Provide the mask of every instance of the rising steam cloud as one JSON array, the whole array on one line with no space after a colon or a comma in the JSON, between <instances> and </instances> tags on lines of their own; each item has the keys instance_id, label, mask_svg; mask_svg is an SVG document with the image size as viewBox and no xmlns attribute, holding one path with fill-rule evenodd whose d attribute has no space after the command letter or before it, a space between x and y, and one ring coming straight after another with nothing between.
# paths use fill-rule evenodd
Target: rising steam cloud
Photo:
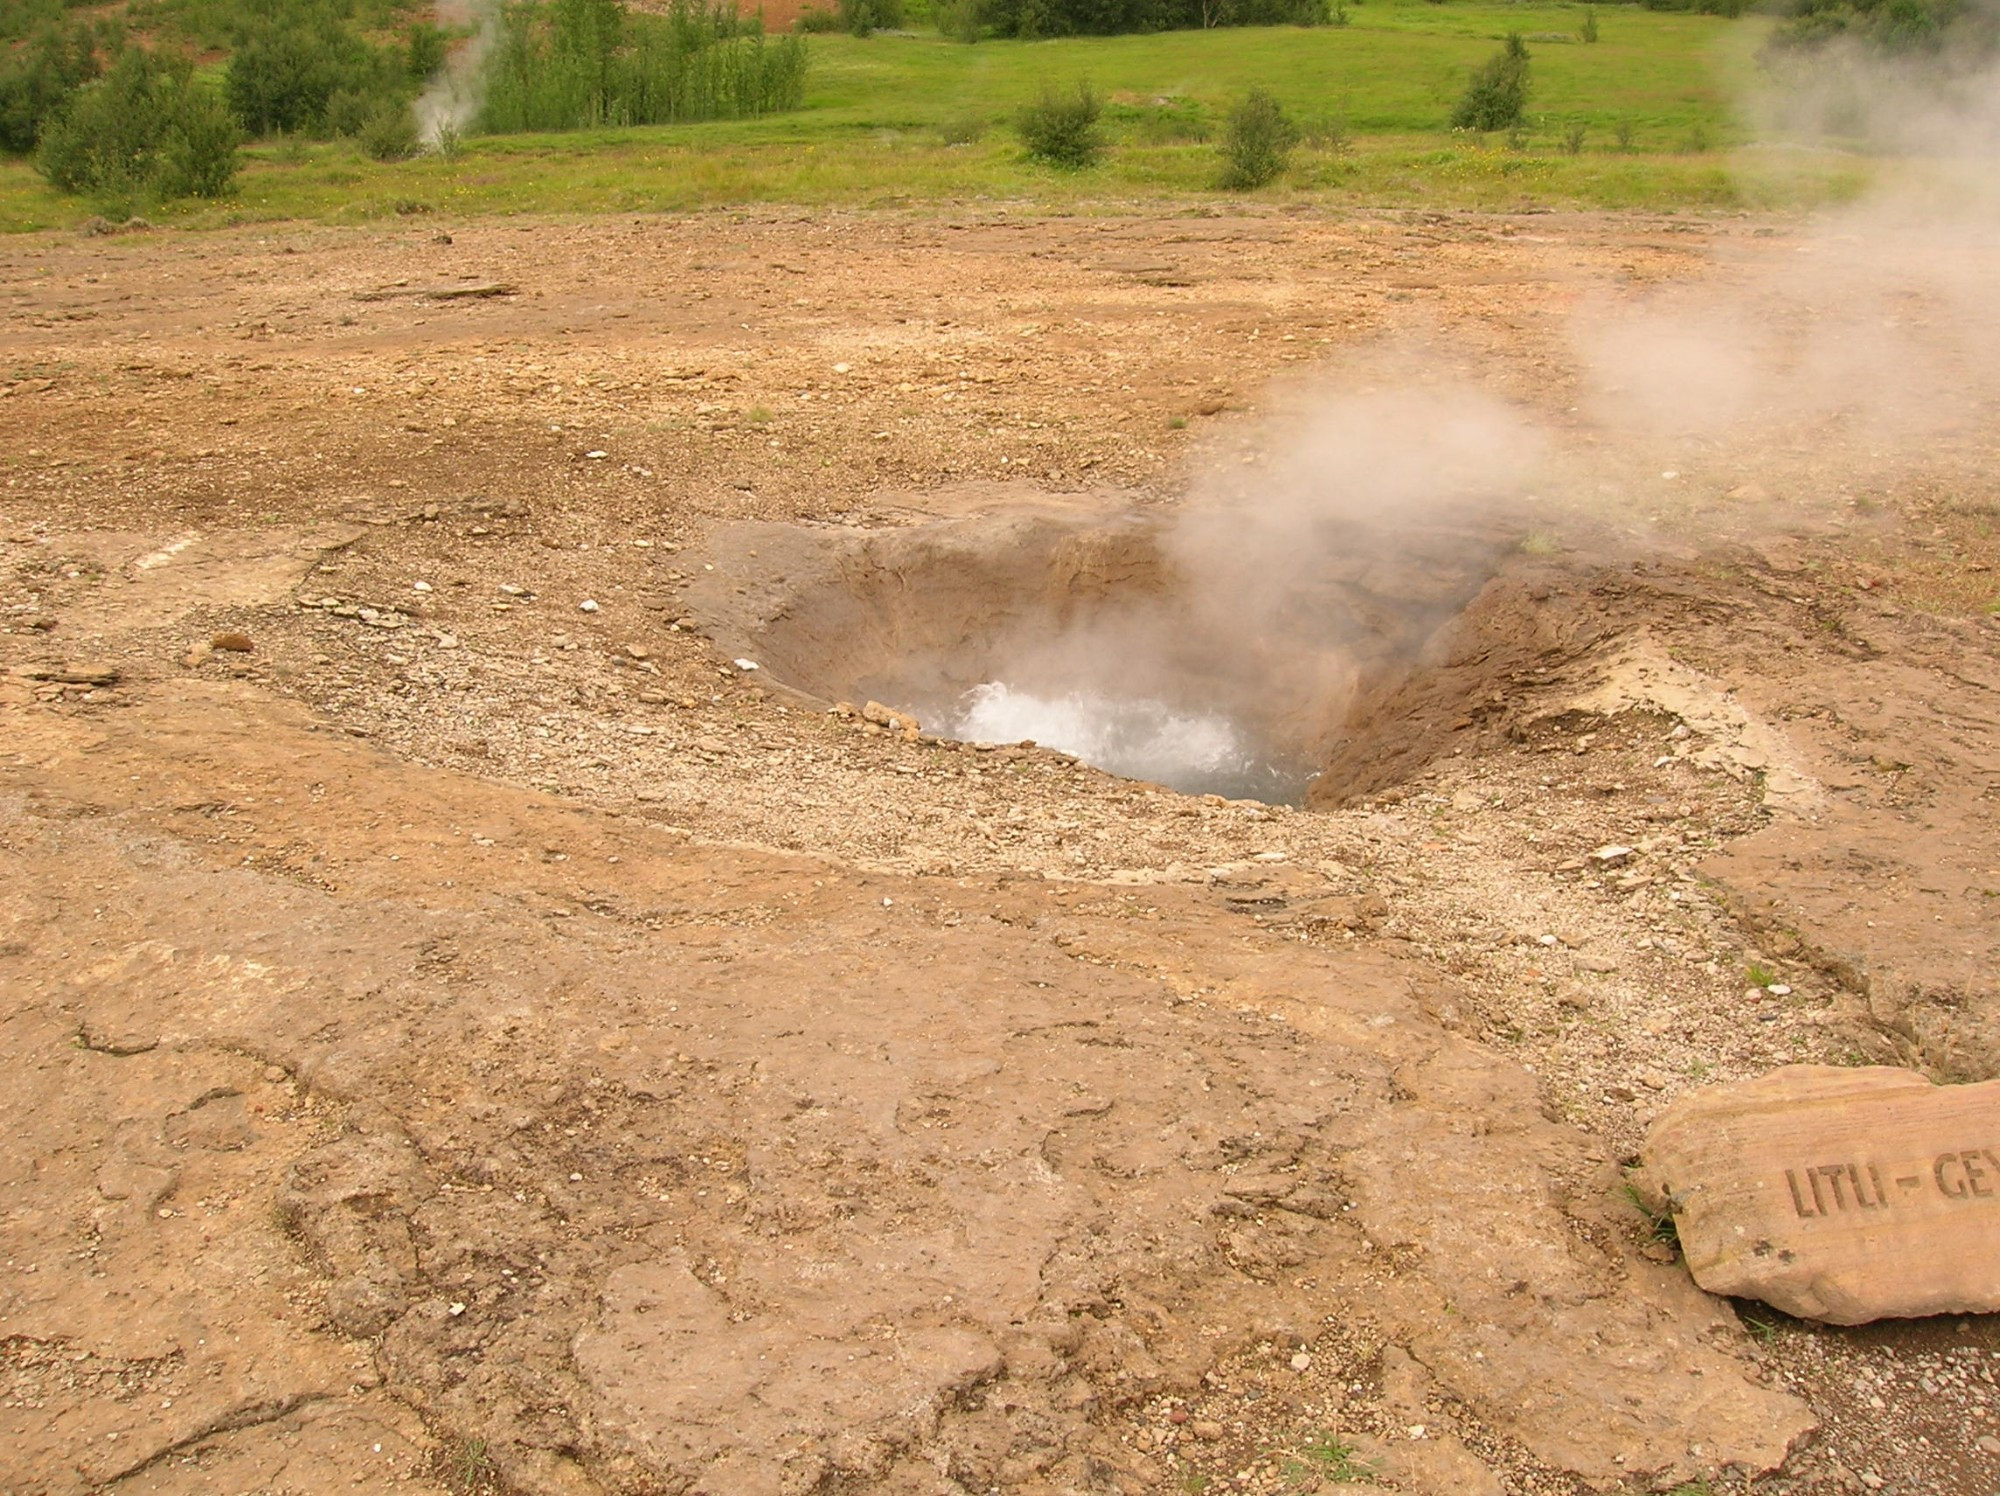
<instances>
[{"instance_id":1,"label":"rising steam cloud","mask_svg":"<svg viewBox=\"0 0 2000 1496\"><path fill-rule=\"evenodd\" d=\"M445 64L428 83L414 104L420 139L427 148L438 149L451 137L464 132L476 118L484 101L485 64L500 30L500 0L436 0L438 25L451 29L473 26L471 38L451 50Z\"/></svg>"},{"instance_id":2,"label":"rising steam cloud","mask_svg":"<svg viewBox=\"0 0 2000 1496\"><path fill-rule=\"evenodd\" d=\"M1877 468L1927 456L1936 440L1969 430L2000 394L2000 292L1992 251L2000 232L2000 187L1993 169L2000 152L2000 2L1980 0L1932 47L1889 51L1851 34L1807 50L1775 50L1745 113L1793 141L1825 149L1829 131L1868 151L1876 182L1856 203L1820 214L1800 236L1739 244L1702 284L1657 294L1635 305L1595 307L1577 321L1576 343L1588 376L1589 412L1616 437L1679 433L1740 459L1781 441L1856 456Z\"/></svg>"},{"instance_id":3,"label":"rising steam cloud","mask_svg":"<svg viewBox=\"0 0 2000 1496\"><path fill-rule=\"evenodd\" d=\"M1991 468L1991 423L2000 385L2000 49L1950 44L1921 56L1887 55L1853 38L1772 64L1745 111L1774 130L1865 133L1876 184L1856 201L1770 237L1733 232L1699 281L1580 307L1571 322L1575 407L1529 409L1442 373L1445 361L1420 351L1370 355L1266 427L1253 463L1216 461L1160 538L1179 583L1173 606L1132 602L1022 643L959 709L969 736L1030 736L1137 775L1188 785L1218 753L1247 755L1311 736L1272 702L1312 702L1323 719L1352 700L1370 641L1415 655L1466 595L1494 550L1493 520L1522 532L1527 494L1641 537L1664 488L1711 503L1700 522L1773 527L1834 509L1839 483L1897 475L1960 448ZM1273 769L1274 799L1294 792L1311 751ZM1263 747L1224 735L1245 722L1257 723ZM1979 0L1971 21L1992 23L2000 0ZM1138 734L1131 765L1105 750ZM1370 600L1394 596L1402 611L1388 621ZM1188 750L1178 758L1165 724L1178 723Z\"/></svg>"}]
</instances>

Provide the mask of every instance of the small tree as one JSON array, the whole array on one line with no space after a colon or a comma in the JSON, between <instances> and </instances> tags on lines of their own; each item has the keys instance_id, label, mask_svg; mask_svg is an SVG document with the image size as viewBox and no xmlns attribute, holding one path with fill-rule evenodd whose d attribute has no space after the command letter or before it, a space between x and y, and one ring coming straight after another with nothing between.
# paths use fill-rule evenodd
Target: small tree
<instances>
[{"instance_id":1,"label":"small tree","mask_svg":"<svg viewBox=\"0 0 2000 1496\"><path fill-rule=\"evenodd\" d=\"M865 38L878 29L891 29L902 26L904 19L902 0L837 0L837 14L842 28L853 36Z\"/></svg>"},{"instance_id":2,"label":"small tree","mask_svg":"<svg viewBox=\"0 0 2000 1496\"><path fill-rule=\"evenodd\" d=\"M329 128L329 106L337 96L349 93L370 98L392 84L401 87L401 78L390 79L388 60L337 23L327 11L274 11L251 24L240 39L225 70L225 93L232 111L252 135L319 133Z\"/></svg>"},{"instance_id":3,"label":"small tree","mask_svg":"<svg viewBox=\"0 0 2000 1496\"><path fill-rule=\"evenodd\" d=\"M51 25L41 28L23 49L0 65L0 150L24 155L34 151L44 124L56 115L75 90L99 75L101 68L97 39L91 27L81 22L64 27Z\"/></svg>"},{"instance_id":4,"label":"small tree","mask_svg":"<svg viewBox=\"0 0 2000 1496\"><path fill-rule=\"evenodd\" d=\"M37 153L37 169L58 189L89 195L119 206L188 196L215 197L225 192L237 169L241 131L220 98L196 83L191 62L134 47L126 50L101 80L79 89L43 133Z\"/></svg>"},{"instance_id":5,"label":"small tree","mask_svg":"<svg viewBox=\"0 0 2000 1496\"><path fill-rule=\"evenodd\" d=\"M419 84L424 83L443 70L448 58L448 38L443 30L428 21L419 20L411 24L405 35L405 65L410 81Z\"/></svg>"},{"instance_id":6,"label":"small tree","mask_svg":"<svg viewBox=\"0 0 2000 1496\"><path fill-rule=\"evenodd\" d=\"M1454 111L1450 122L1454 128L1488 131L1512 127L1522 120L1529 89L1530 55L1519 33L1510 33L1501 49L1487 60L1472 76Z\"/></svg>"},{"instance_id":7,"label":"small tree","mask_svg":"<svg viewBox=\"0 0 2000 1496\"><path fill-rule=\"evenodd\" d=\"M1262 88L1254 89L1231 109L1220 148L1224 163L1222 186L1229 190L1248 190L1261 187L1276 179L1284 170L1300 134L1277 100Z\"/></svg>"},{"instance_id":8,"label":"small tree","mask_svg":"<svg viewBox=\"0 0 2000 1496\"><path fill-rule=\"evenodd\" d=\"M553 0L550 8L553 48L557 64L585 100L585 119L592 124L608 122L612 112L615 61L625 30L625 11L617 0Z\"/></svg>"},{"instance_id":9,"label":"small tree","mask_svg":"<svg viewBox=\"0 0 2000 1496\"><path fill-rule=\"evenodd\" d=\"M1066 96L1047 83L1037 101L1023 108L1016 124L1030 157L1067 169L1080 169L1095 164L1103 149L1103 137L1097 126L1102 110L1101 102L1087 81L1078 81L1073 94Z\"/></svg>"},{"instance_id":10,"label":"small tree","mask_svg":"<svg viewBox=\"0 0 2000 1496\"><path fill-rule=\"evenodd\" d=\"M418 153L421 143L417 122L410 106L394 99L383 99L354 133L355 139L365 154L377 161L392 162L406 160Z\"/></svg>"},{"instance_id":11,"label":"small tree","mask_svg":"<svg viewBox=\"0 0 2000 1496\"><path fill-rule=\"evenodd\" d=\"M983 29L982 6L981 0L933 0L931 10L933 21L940 34L950 39L966 43L977 43L981 38Z\"/></svg>"}]
</instances>

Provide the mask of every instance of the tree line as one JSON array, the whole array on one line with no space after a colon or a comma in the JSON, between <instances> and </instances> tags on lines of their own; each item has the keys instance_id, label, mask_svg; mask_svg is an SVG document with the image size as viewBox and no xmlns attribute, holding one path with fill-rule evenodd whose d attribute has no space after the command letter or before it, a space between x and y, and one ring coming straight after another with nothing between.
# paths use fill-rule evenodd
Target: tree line
<instances>
[{"instance_id":1,"label":"tree line","mask_svg":"<svg viewBox=\"0 0 2000 1496\"><path fill-rule=\"evenodd\" d=\"M240 166L240 145L249 138L352 139L377 160L412 155L422 146L412 103L445 66L453 37L426 19L397 12L393 0L180 0L187 32L228 52L221 69L198 69L185 50L132 37L121 20L70 15L52 0L41 0L33 24L0 59L0 150L31 158L51 184L127 209L149 201L224 194ZM497 15L497 43L485 49L482 77L467 80L467 93L485 102L464 124L495 132L739 117L798 107L803 97L805 49L795 36L766 40L758 19L741 17L727 0L672 0L663 10L629 13L619 0L513 0Z\"/></svg>"}]
</instances>

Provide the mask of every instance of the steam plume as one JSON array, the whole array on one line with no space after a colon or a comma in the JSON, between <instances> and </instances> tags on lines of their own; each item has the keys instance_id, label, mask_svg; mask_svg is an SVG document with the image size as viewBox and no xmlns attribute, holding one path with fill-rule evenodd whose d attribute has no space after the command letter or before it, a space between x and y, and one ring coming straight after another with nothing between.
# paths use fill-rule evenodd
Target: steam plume
<instances>
[{"instance_id":1,"label":"steam plume","mask_svg":"<svg viewBox=\"0 0 2000 1496\"><path fill-rule=\"evenodd\" d=\"M414 105L421 140L427 148L437 149L450 137L465 131L477 116L483 103L485 62L498 36L501 0L436 0L437 23L450 29L470 23L474 28L470 39L452 49L443 67L432 77Z\"/></svg>"}]
</instances>

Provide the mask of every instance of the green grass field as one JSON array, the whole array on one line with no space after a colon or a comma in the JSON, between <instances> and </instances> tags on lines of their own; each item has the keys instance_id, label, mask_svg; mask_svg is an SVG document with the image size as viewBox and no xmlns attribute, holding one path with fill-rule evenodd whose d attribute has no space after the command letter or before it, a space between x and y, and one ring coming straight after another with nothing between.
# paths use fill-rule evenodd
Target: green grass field
<instances>
[{"instance_id":1,"label":"green grass field","mask_svg":"<svg viewBox=\"0 0 2000 1496\"><path fill-rule=\"evenodd\" d=\"M1270 202L1495 208L1779 206L1850 196L1865 180L1866 164L1850 156L1751 149L1729 103L1733 84L1748 77L1766 22L1599 6L1600 41L1581 44L1582 5L1370 0L1350 5L1348 27L1223 30L1133 37L959 44L925 33L813 37L806 108L757 121L468 140L455 158L376 164L348 143L253 145L231 199L175 206L156 216L193 225L273 219L353 221L419 211L459 214L676 210L753 203L868 206L1003 202L1057 211L1118 210L1122 204L1214 198L1218 164L1210 137L1230 103L1254 85L1269 89L1312 134L1285 178L1256 196ZM1014 112L1048 81L1063 87L1082 77L1106 97L1111 149L1100 167L1068 175L1025 161L1010 124ZM1469 72L1513 29L1528 36L1535 76L1527 128L1510 138L1451 134L1445 122ZM76 223L93 209L49 190L25 162L0 163L0 229L17 231Z\"/></svg>"}]
</instances>

